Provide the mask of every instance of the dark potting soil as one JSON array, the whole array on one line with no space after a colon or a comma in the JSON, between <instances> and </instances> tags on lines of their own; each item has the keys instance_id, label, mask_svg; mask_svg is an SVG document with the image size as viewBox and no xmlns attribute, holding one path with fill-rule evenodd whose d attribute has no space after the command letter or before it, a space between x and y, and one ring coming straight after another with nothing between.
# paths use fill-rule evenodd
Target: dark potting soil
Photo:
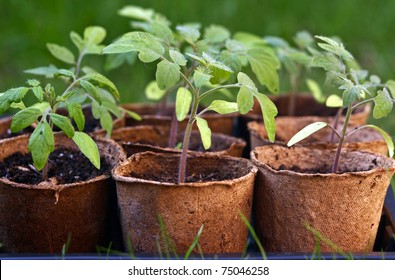
<instances>
[{"instance_id":1,"label":"dark potting soil","mask_svg":"<svg viewBox=\"0 0 395 280\"><path fill-rule=\"evenodd\" d=\"M99 170L94 167L91 163L81 152L67 149L57 149L49 156L48 167L48 177L50 178L55 177L58 184L65 184L85 181L110 172L110 165L101 157L101 169ZM32 158L30 154L23 154L18 152L4 159L4 161L0 163L0 177L4 177L10 180L18 183L33 184L37 184L44 181L41 172L36 170L33 164Z\"/></svg>"},{"instance_id":2,"label":"dark potting soil","mask_svg":"<svg viewBox=\"0 0 395 280\"><path fill-rule=\"evenodd\" d=\"M309 169L300 167L295 165L288 167L282 164L277 170L288 170L300 173L307 174L328 174L332 173L332 165L325 165L315 168ZM359 168L353 168L347 167L347 169L346 170L343 166L343 169L340 167L338 172L336 173L340 174L348 172L358 172L367 171L373 169L378 166L376 161L374 159L371 164L372 165L364 166L366 167L362 169L360 165Z\"/></svg>"},{"instance_id":3,"label":"dark potting soil","mask_svg":"<svg viewBox=\"0 0 395 280\"><path fill-rule=\"evenodd\" d=\"M209 174L187 174L185 182L188 183L206 182L219 181L234 179L235 177L233 173L229 171L225 170L219 171L214 171ZM160 174L155 174L151 173L147 174L140 174L133 171L130 173L130 177L133 177L146 180L162 182L171 183L176 183L178 180L178 174L173 173L169 172L163 172Z\"/></svg>"}]
</instances>

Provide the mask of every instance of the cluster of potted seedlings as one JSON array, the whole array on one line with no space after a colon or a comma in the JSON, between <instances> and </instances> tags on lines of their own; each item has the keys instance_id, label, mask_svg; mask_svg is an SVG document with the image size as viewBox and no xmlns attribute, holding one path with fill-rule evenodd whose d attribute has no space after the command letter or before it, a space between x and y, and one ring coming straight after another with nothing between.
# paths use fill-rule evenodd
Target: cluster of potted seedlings
<instances>
[{"instance_id":1,"label":"cluster of potted seedlings","mask_svg":"<svg viewBox=\"0 0 395 280\"><path fill-rule=\"evenodd\" d=\"M392 110L395 94L395 81L382 82L379 77L368 74L338 40L299 32L295 38L295 47L281 38L259 36L242 32L232 34L222 26L212 25L204 29L198 24L178 25L174 28L164 16L150 9L128 6L119 11L121 15L131 18L134 31L124 34L107 46L101 44L107 35L104 28L96 26L85 28L83 36L71 31L70 37L78 52L77 57L66 47L47 43L48 50L67 67L48 66L27 70L26 73L62 80L66 85L63 91L34 79L27 80L27 86L10 89L0 94L0 112L17 111L13 116L0 119L0 242L5 253L53 253L68 252L95 253L97 246L120 248L138 253L158 254L164 250L179 254L195 251L211 254L240 253L246 249L250 221L265 250L271 252L311 252L318 247L324 252L368 252L372 250L386 193L395 170L394 147L390 136L380 128L366 123L370 111L376 119L387 116ZM103 75L81 63L85 55L106 55L107 63L113 67L133 61L133 57L156 66L155 79L147 85L145 93L148 99L161 101L154 104L119 104L120 95L115 85ZM314 73L325 73L326 79L324 88L308 77ZM279 94L280 76L282 81L289 77L290 94ZM310 93L299 93L299 88L306 80Z\"/></svg>"}]
</instances>

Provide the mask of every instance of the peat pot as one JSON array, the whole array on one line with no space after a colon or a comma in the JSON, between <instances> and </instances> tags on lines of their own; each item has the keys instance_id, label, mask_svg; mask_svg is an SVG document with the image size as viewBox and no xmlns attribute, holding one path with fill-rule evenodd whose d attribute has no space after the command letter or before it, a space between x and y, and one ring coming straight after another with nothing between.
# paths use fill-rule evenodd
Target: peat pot
<instances>
[{"instance_id":1,"label":"peat pot","mask_svg":"<svg viewBox=\"0 0 395 280\"><path fill-rule=\"evenodd\" d=\"M252 160L259 170L255 186L253 213L256 231L266 251L273 252L312 252L319 239L321 252L370 252L373 247L382 211L385 196L395 169L395 161L384 156L364 152L343 150L338 173L321 173L331 166L335 151L298 147L288 148L274 145L255 148L251 153Z\"/></svg>"},{"instance_id":2,"label":"peat pot","mask_svg":"<svg viewBox=\"0 0 395 280\"><path fill-rule=\"evenodd\" d=\"M123 164L113 170L113 177L116 181L124 244L131 244L134 252L154 254L158 252L158 243L163 246L174 244L175 251L185 254L203 224L203 230L199 240L199 244L203 253L241 253L246 246L248 233L247 227L241 218L240 211L249 218L252 205L254 181L257 169L246 159L223 156L203 155L192 154L188 156L187 165L187 177L194 177L197 181L180 184L176 184L179 156L175 154L146 152L133 155ZM160 226L159 217L163 220L163 226ZM168 240L161 238L168 235Z\"/></svg>"},{"instance_id":3,"label":"peat pot","mask_svg":"<svg viewBox=\"0 0 395 280\"><path fill-rule=\"evenodd\" d=\"M91 253L96 251L96 245L106 245L110 222L109 212L110 195L114 185L110 175L110 170L107 170L105 174L82 182L66 184L56 184L52 179L36 184L16 183L4 177L0 178L0 241L3 245L2 251L12 253L61 253L63 245L70 240L67 252ZM96 142L102 156L110 169L126 158L122 148L114 141L97 137ZM17 151L27 155L28 136L19 136L0 142L0 162ZM76 150L76 146L72 140L59 133L55 138L55 148L65 148ZM29 169L24 166L20 169Z\"/></svg>"},{"instance_id":4,"label":"peat pot","mask_svg":"<svg viewBox=\"0 0 395 280\"><path fill-rule=\"evenodd\" d=\"M162 126L146 126L139 126L127 127L114 130L111 137L120 144L122 145L128 157L136 153L148 151L159 152L180 153L181 149L168 148L169 128ZM243 150L246 144L242 139L236 138L228 135L217 133L212 133L212 146L207 150L204 149L201 141L200 135L198 131L193 131L190 140L189 149L195 152L202 152L211 154L226 155L238 157L242 157ZM179 134L176 143L181 143L183 134Z\"/></svg>"},{"instance_id":5,"label":"peat pot","mask_svg":"<svg viewBox=\"0 0 395 280\"><path fill-rule=\"evenodd\" d=\"M126 116L125 126L147 125L162 126L171 127L172 117L175 112L174 105L169 105L166 109L161 109L160 104L151 104L131 103L128 104L122 104L122 107L137 113L141 116L142 120L138 121L128 116ZM237 113L223 115L215 113L205 113L202 117L207 121L210 128L213 133L220 133L228 135L232 135L234 126L237 118L240 115ZM188 120L188 117L184 121L178 124L178 131L184 131ZM194 125L193 129L197 131L197 127L198 126Z\"/></svg>"},{"instance_id":6,"label":"peat pot","mask_svg":"<svg viewBox=\"0 0 395 280\"><path fill-rule=\"evenodd\" d=\"M385 141L379 132L371 128L365 128L354 133L347 137L342 147L352 150L364 151L386 155L388 154L388 148ZM300 120L293 119L276 118L276 139L274 143L276 145L286 146L289 140L299 131L310 123ZM328 127L326 127L311 135L297 144L299 146L305 146L310 148L333 149L337 147L338 138L334 136L332 141L332 130ZM274 144L269 141L267 133L263 123L253 121L248 123L248 128L250 135L250 142L251 150L259 146L270 145ZM346 131L349 132L355 129L356 127L350 126Z\"/></svg>"}]
</instances>

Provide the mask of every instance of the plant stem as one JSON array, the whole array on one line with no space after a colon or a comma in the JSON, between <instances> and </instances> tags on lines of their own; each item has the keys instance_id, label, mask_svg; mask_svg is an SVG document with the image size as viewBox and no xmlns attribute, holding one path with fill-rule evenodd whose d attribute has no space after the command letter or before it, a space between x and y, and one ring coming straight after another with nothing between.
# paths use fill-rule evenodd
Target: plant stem
<instances>
[{"instance_id":1,"label":"plant stem","mask_svg":"<svg viewBox=\"0 0 395 280\"><path fill-rule=\"evenodd\" d=\"M85 54L84 52L81 52L79 56L76 64L75 75L76 79L78 78L80 70L82 60Z\"/></svg>"},{"instance_id":2,"label":"plant stem","mask_svg":"<svg viewBox=\"0 0 395 280\"><path fill-rule=\"evenodd\" d=\"M290 100L288 110L288 114L289 116L293 116L295 112L295 108L296 96L298 88L297 77L296 75L291 75L290 77L291 85L291 89Z\"/></svg>"},{"instance_id":3,"label":"plant stem","mask_svg":"<svg viewBox=\"0 0 395 280\"><path fill-rule=\"evenodd\" d=\"M207 96L209 94L218 90L229 88L240 88L242 85L238 83L236 84L232 84L220 86L210 89L206 91L200 95L199 100L201 100Z\"/></svg>"},{"instance_id":4,"label":"plant stem","mask_svg":"<svg viewBox=\"0 0 395 280\"><path fill-rule=\"evenodd\" d=\"M172 116L170 129L168 145L169 148L174 148L176 144L176 139L178 128L178 121L176 117L175 112Z\"/></svg>"},{"instance_id":5,"label":"plant stem","mask_svg":"<svg viewBox=\"0 0 395 280\"><path fill-rule=\"evenodd\" d=\"M194 95L191 114L190 114L187 125L185 131L182 148L181 156L179 166L178 183L180 184L185 183L186 171L186 163L187 155L191 133L198 107L199 102L199 98L198 94L194 89L193 91Z\"/></svg>"},{"instance_id":6,"label":"plant stem","mask_svg":"<svg viewBox=\"0 0 395 280\"><path fill-rule=\"evenodd\" d=\"M352 111L352 106L351 104L347 107L347 111L340 139L339 140L338 145L335 156L334 162L332 168L332 173L337 173L339 164L342 146L346 136L347 127L349 122Z\"/></svg>"},{"instance_id":7,"label":"plant stem","mask_svg":"<svg viewBox=\"0 0 395 280\"><path fill-rule=\"evenodd\" d=\"M333 126L334 130L332 131L330 142L333 143L334 141L335 132L334 131L336 131L338 126L340 117L343 111L343 107L340 107L335 117Z\"/></svg>"}]
</instances>

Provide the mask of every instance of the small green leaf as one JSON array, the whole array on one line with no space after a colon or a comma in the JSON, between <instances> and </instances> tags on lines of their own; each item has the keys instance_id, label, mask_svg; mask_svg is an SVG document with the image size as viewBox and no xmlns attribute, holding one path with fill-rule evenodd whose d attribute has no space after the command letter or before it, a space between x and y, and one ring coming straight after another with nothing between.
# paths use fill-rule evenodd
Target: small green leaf
<instances>
[{"instance_id":1,"label":"small green leaf","mask_svg":"<svg viewBox=\"0 0 395 280\"><path fill-rule=\"evenodd\" d=\"M81 53L82 49L83 51L84 45L84 41L79 34L74 31L71 31L70 34L70 38L73 43Z\"/></svg>"},{"instance_id":2,"label":"small green leaf","mask_svg":"<svg viewBox=\"0 0 395 280\"><path fill-rule=\"evenodd\" d=\"M49 65L48 67L40 67L32 69L29 69L24 71L25 73L37 75L44 76L47 78L53 78L56 73L57 73L59 69L53 65Z\"/></svg>"},{"instance_id":3,"label":"small green leaf","mask_svg":"<svg viewBox=\"0 0 395 280\"><path fill-rule=\"evenodd\" d=\"M108 71L115 69L119 67L125 63L127 63L131 65L135 62L137 55L136 57L137 52L130 52L128 53L112 54L106 55L104 68L107 72Z\"/></svg>"},{"instance_id":4,"label":"small green leaf","mask_svg":"<svg viewBox=\"0 0 395 280\"><path fill-rule=\"evenodd\" d=\"M318 55L314 56L311 62L311 66L314 67L320 67L327 71L343 72L342 71L343 69L342 64L336 56L330 53L319 53Z\"/></svg>"},{"instance_id":5,"label":"small green leaf","mask_svg":"<svg viewBox=\"0 0 395 280\"><path fill-rule=\"evenodd\" d=\"M69 70L65 69L59 69L54 75L55 78L62 76L70 78L75 79L75 76L73 72Z\"/></svg>"},{"instance_id":6,"label":"small green leaf","mask_svg":"<svg viewBox=\"0 0 395 280\"><path fill-rule=\"evenodd\" d=\"M91 26L84 29L84 42L86 47L88 48L95 45L99 44L105 39L106 35L106 31L103 27L97 26Z\"/></svg>"},{"instance_id":7,"label":"small green leaf","mask_svg":"<svg viewBox=\"0 0 395 280\"><path fill-rule=\"evenodd\" d=\"M154 15L154 11L151 9L145 9L137 6L129 5L122 8L122 9L118 11L118 14L122 16L140 20L150 22Z\"/></svg>"},{"instance_id":8,"label":"small green leaf","mask_svg":"<svg viewBox=\"0 0 395 280\"><path fill-rule=\"evenodd\" d=\"M395 81L391 80L387 81L385 85L388 89L393 99L395 99Z\"/></svg>"},{"instance_id":9,"label":"small green leaf","mask_svg":"<svg viewBox=\"0 0 395 280\"><path fill-rule=\"evenodd\" d=\"M267 87L270 92L274 93L278 92L279 88L279 76L277 71L280 66L280 64L275 54L272 49L265 47L257 48L248 50L247 57L253 71L257 77L259 82Z\"/></svg>"},{"instance_id":10,"label":"small green leaf","mask_svg":"<svg viewBox=\"0 0 395 280\"><path fill-rule=\"evenodd\" d=\"M319 46L323 49L327 51L337 55L341 57L346 60L352 60L354 59L352 55L344 48L343 44L336 41L330 38L322 36L314 36L317 38L327 43L318 43Z\"/></svg>"},{"instance_id":11,"label":"small green leaf","mask_svg":"<svg viewBox=\"0 0 395 280\"><path fill-rule=\"evenodd\" d=\"M28 91L30 89L26 87L21 87L17 88L14 88L10 89L3 93L4 94L0 96L0 113L7 111L12 103L20 103Z\"/></svg>"},{"instance_id":12,"label":"small green leaf","mask_svg":"<svg viewBox=\"0 0 395 280\"><path fill-rule=\"evenodd\" d=\"M40 85L40 82L38 80L34 79L29 79L28 81L27 79L27 84L32 87L36 87Z\"/></svg>"},{"instance_id":13,"label":"small green leaf","mask_svg":"<svg viewBox=\"0 0 395 280\"><path fill-rule=\"evenodd\" d=\"M314 39L312 35L308 32L303 30L304 31L301 31L297 32L294 38L295 43L297 44L299 48L304 49L305 49L313 45L314 43Z\"/></svg>"},{"instance_id":14,"label":"small green leaf","mask_svg":"<svg viewBox=\"0 0 395 280\"><path fill-rule=\"evenodd\" d=\"M239 72L237 76L237 79L239 83L247 87L251 90L255 92L257 92L258 91L254 83L249 76L242 72Z\"/></svg>"},{"instance_id":15,"label":"small green leaf","mask_svg":"<svg viewBox=\"0 0 395 280\"><path fill-rule=\"evenodd\" d=\"M18 109L22 110L26 109L26 107L24 103L25 102L20 101L22 102L14 103L13 102L10 106L10 108Z\"/></svg>"},{"instance_id":16,"label":"small green leaf","mask_svg":"<svg viewBox=\"0 0 395 280\"><path fill-rule=\"evenodd\" d=\"M394 155L394 144L392 140L391 136L382 129L374 125L365 125L364 127L370 128L374 129L380 133L384 139L387 145L389 153L389 157L391 157L391 159Z\"/></svg>"},{"instance_id":17,"label":"small green leaf","mask_svg":"<svg viewBox=\"0 0 395 280\"><path fill-rule=\"evenodd\" d=\"M346 88L344 92L343 93L342 100L343 98L343 105L346 107L353 104L353 102L359 99L361 99L364 94L364 89L359 85L355 85L350 88Z\"/></svg>"},{"instance_id":18,"label":"small green leaf","mask_svg":"<svg viewBox=\"0 0 395 280\"><path fill-rule=\"evenodd\" d=\"M165 95L167 91L165 90L160 89L156 81L151 81L147 86L145 89L145 95L146 95L148 99L157 101L163 99L161 98Z\"/></svg>"},{"instance_id":19,"label":"small green leaf","mask_svg":"<svg viewBox=\"0 0 395 280\"><path fill-rule=\"evenodd\" d=\"M201 57L197 55L190 53L186 53L186 55L190 57L199 62L201 63L199 64L206 65L206 61Z\"/></svg>"},{"instance_id":20,"label":"small green leaf","mask_svg":"<svg viewBox=\"0 0 395 280\"><path fill-rule=\"evenodd\" d=\"M132 111L122 108L120 108L121 110L122 111L129 115L132 118L138 121L141 121L142 119L142 117L138 114Z\"/></svg>"},{"instance_id":21,"label":"small green leaf","mask_svg":"<svg viewBox=\"0 0 395 280\"><path fill-rule=\"evenodd\" d=\"M118 101L120 98L120 96L118 91L115 85L109 79L102 75L98 73L88 73L90 74L86 74L83 78L83 80L87 81L99 87L109 90L109 91Z\"/></svg>"},{"instance_id":22,"label":"small green leaf","mask_svg":"<svg viewBox=\"0 0 395 280\"><path fill-rule=\"evenodd\" d=\"M338 96L334 94L333 94L329 96L326 101L326 106L329 107L334 107L336 108L343 107L343 99Z\"/></svg>"},{"instance_id":23,"label":"small green leaf","mask_svg":"<svg viewBox=\"0 0 395 280\"><path fill-rule=\"evenodd\" d=\"M49 154L54 151L54 136L50 126L46 121L40 121L35 129L29 138L28 149L31 152L34 164L34 165L38 170L42 170L46 163L48 159Z\"/></svg>"},{"instance_id":24,"label":"small green leaf","mask_svg":"<svg viewBox=\"0 0 395 280\"><path fill-rule=\"evenodd\" d=\"M198 28L195 26L184 25L180 25L176 27L177 30L184 39L186 41L190 44L192 45L199 39L200 35L200 33L199 28Z\"/></svg>"},{"instance_id":25,"label":"small green leaf","mask_svg":"<svg viewBox=\"0 0 395 280\"><path fill-rule=\"evenodd\" d=\"M43 101L44 93L44 92L41 86L36 86L32 88L32 90L37 99L41 102Z\"/></svg>"},{"instance_id":26,"label":"small green leaf","mask_svg":"<svg viewBox=\"0 0 395 280\"><path fill-rule=\"evenodd\" d=\"M100 156L98 148L96 144L91 137L87 134L83 132L75 132L74 136L72 138L81 151L90 161L97 169L100 169Z\"/></svg>"},{"instance_id":27,"label":"small green leaf","mask_svg":"<svg viewBox=\"0 0 395 280\"><path fill-rule=\"evenodd\" d=\"M207 121L204 119L199 117L195 117L196 121L200 134L203 145L203 146L206 150L210 148L211 146L211 130L208 125Z\"/></svg>"},{"instance_id":28,"label":"small green leaf","mask_svg":"<svg viewBox=\"0 0 395 280\"><path fill-rule=\"evenodd\" d=\"M289 147L297 143L306 138L312 134L320 130L328 125L327 123L323 122L316 122L311 124L310 124L305 127L302 129L291 138L287 144L288 148Z\"/></svg>"},{"instance_id":29,"label":"small green leaf","mask_svg":"<svg viewBox=\"0 0 395 280\"><path fill-rule=\"evenodd\" d=\"M113 120L110 113L109 112L104 106L100 106L97 102L93 101L92 102L92 113L94 118L100 120L101 127L105 130L108 136L110 136L112 131L113 125Z\"/></svg>"},{"instance_id":30,"label":"small green leaf","mask_svg":"<svg viewBox=\"0 0 395 280\"><path fill-rule=\"evenodd\" d=\"M374 99L375 107L374 105L373 112L373 116L375 119L379 119L385 117L391 112L393 107L393 103L390 95L387 89L385 88L381 91L380 89L377 93L377 95Z\"/></svg>"},{"instance_id":31,"label":"small green leaf","mask_svg":"<svg viewBox=\"0 0 395 280\"><path fill-rule=\"evenodd\" d=\"M198 88L199 88L208 84L210 84L210 80L212 77L212 76L203 72L204 70L204 69L202 70L196 69L194 72L193 78L195 86Z\"/></svg>"},{"instance_id":32,"label":"small green leaf","mask_svg":"<svg viewBox=\"0 0 395 280\"><path fill-rule=\"evenodd\" d=\"M73 54L70 50L65 47L57 45L58 44L47 43L47 47L53 56L58 59L66 63L70 64L74 64L76 63L75 58Z\"/></svg>"},{"instance_id":33,"label":"small green leaf","mask_svg":"<svg viewBox=\"0 0 395 280\"><path fill-rule=\"evenodd\" d=\"M263 94L257 92L253 94L255 95L254 96L258 101L260 105L262 113L264 123L266 131L267 131L268 137L271 142L274 142L275 138L276 128L275 116L276 117L278 113L278 111L274 103L268 97Z\"/></svg>"},{"instance_id":34,"label":"small green leaf","mask_svg":"<svg viewBox=\"0 0 395 280\"><path fill-rule=\"evenodd\" d=\"M230 102L222 100L214 100L205 110L209 111L210 110L214 111L220 114L227 114L234 113L239 111L238 107L238 103L234 102Z\"/></svg>"},{"instance_id":35,"label":"small green leaf","mask_svg":"<svg viewBox=\"0 0 395 280\"><path fill-rule=\"evenodd\" d=\"M306 82L307 85L312 94L315 99L316 100L320 103L324 102L325 101L325 97L321 90L320 85L319 87L318 83L313 80L309 79L307 79Z\"/></svg>"},{"instance_id":36,"label":"small green leaf","mask_svg":"<svg viewBox=\"0 0 395 280\"><path fill-rule=\"evenodd\" d=\"M182 121L187 117L192 101L192 94L188 89L181 87L177 89L176 102L175 100L176 109L176 116L178 121Z\"/></svg>"},{"instance_id":37,"label":"small green leaf","mask_svg":"<svg viewBox=\"0 0 395 280\"><path fill-rule=\"evenodd\" d=\"M245 114L247 113L253 108L254 102L252 91L247 87L246 86L242 86L239 91L237 97L237 103L239 111L241 114Z\"/></svg>"},{"instance_id":38,"label":"small green leaf","mask_svg":"<svg viewBox=\"0 0 395 280\"><path fill-rule=\"evenodd\" d=\"M160 89L164 90L169 88L176 84L180 79L180 68L178 64L170 62L166 60L160 61L157 66L156 79L158 85Z\"/></svg>"},{"instance_id":39,"label":"small green leaf","mask_svg":"<svg viewBox=\"0 0 395 280\"><path fill-rule=\"evenodd\" d=\"M159 57L157 53L150 51L148 52L140 52L138 55L139 60L145 63L150 63L158 59Z\"/></svg>"},{"instance_id":40,"label":"small green leaf","mask_svg":"<svg viewBox=\"0 0 395 280\"><path fill-rule=\"evenodd\" d=\"M234 40L238 41L244 44L245 46L250 48L255 46L258 44L264 43L264 40L258 36L257 35L245 32L238 32L234 34Z\"/></svg>"},{"instance_id":41,"label":"small green leaf","mask_svg":"<svg viewBox=\"0 0 395 280\"><path fill-rule=\"evenodd\" d=\"M50 104L47 102L38 102L40 103L36 103L30 106L29 108L34 108L39 110L43 113L50 108Z\"/></svg>"},{"instance_id":42,"label":"small green leaf","mask_svg":"<svg viewBox=\"0 0 395 280\"><path fill-rule=\"evenodd\" d=\"M61 129L69 138L72 138L74 135L74 128L69 118L66 117L58 114L52 113L50 113L51 120L53 121L54 125Z\"/></svg>"},{"instance_id":43,"label":"small green leaf","mask_svg":"<svg viewBox=\"0 0 395 280\"><path fill-rule=\"evenodd\" d=\"M230 34L229 30L228 30L222 26L216 25L210 25L209 27L205 29L204 35L204 39L205 39L212 43L220 43L225 41L230 38Z\"/></svg>"},{"instance_id":44,"label":"small green leaf","mask_svg":"<svg viewBox=\"0 0 395 280\"><path fill-rule=\"evenodd\" d=\"M185 66L187 62L187 61L184 56L184 55L179 52L174 50L170 50L169 53L170 56L173 61L174 62L181 66Z\"/></svg>"},{"instance_id":45,"label":"small green leaf","mask_svg":"<svg viewBox=\"0 0 395 280\"><path fill-rule=\"evenodd\" d=\"M67 103L67 107L69 112L70 117L73 118L73 119L76 124L79 131L83 131L84 130L85 122L85 117L83 113L81 104L79 103Z\"/></svg>"},{"instance_id":46,"label":"small green leaf","mask_svg":"<svg viewBox=\"0 0 395 280\"><path fill-rule=\"evenodd\" d=\"M16 132L20 131L25 128L28 127L34 123L42 113L41 111L35 108L27 108L22 110L17 113L12 117L12 121L10 127L11 132Z\"/></svg>"},{"instance_id":47,"label":"small green leaf","mask_svg":"<svg viewBox=\"0 0 395 280\"><path fill-rule=\"evenodd\" d=\"M84 80L80 80L80 84L91 97L100 104L102 103L100 96L100 95L97 89L94 85L89 82Z\"/></svg>"}]
</instances>

